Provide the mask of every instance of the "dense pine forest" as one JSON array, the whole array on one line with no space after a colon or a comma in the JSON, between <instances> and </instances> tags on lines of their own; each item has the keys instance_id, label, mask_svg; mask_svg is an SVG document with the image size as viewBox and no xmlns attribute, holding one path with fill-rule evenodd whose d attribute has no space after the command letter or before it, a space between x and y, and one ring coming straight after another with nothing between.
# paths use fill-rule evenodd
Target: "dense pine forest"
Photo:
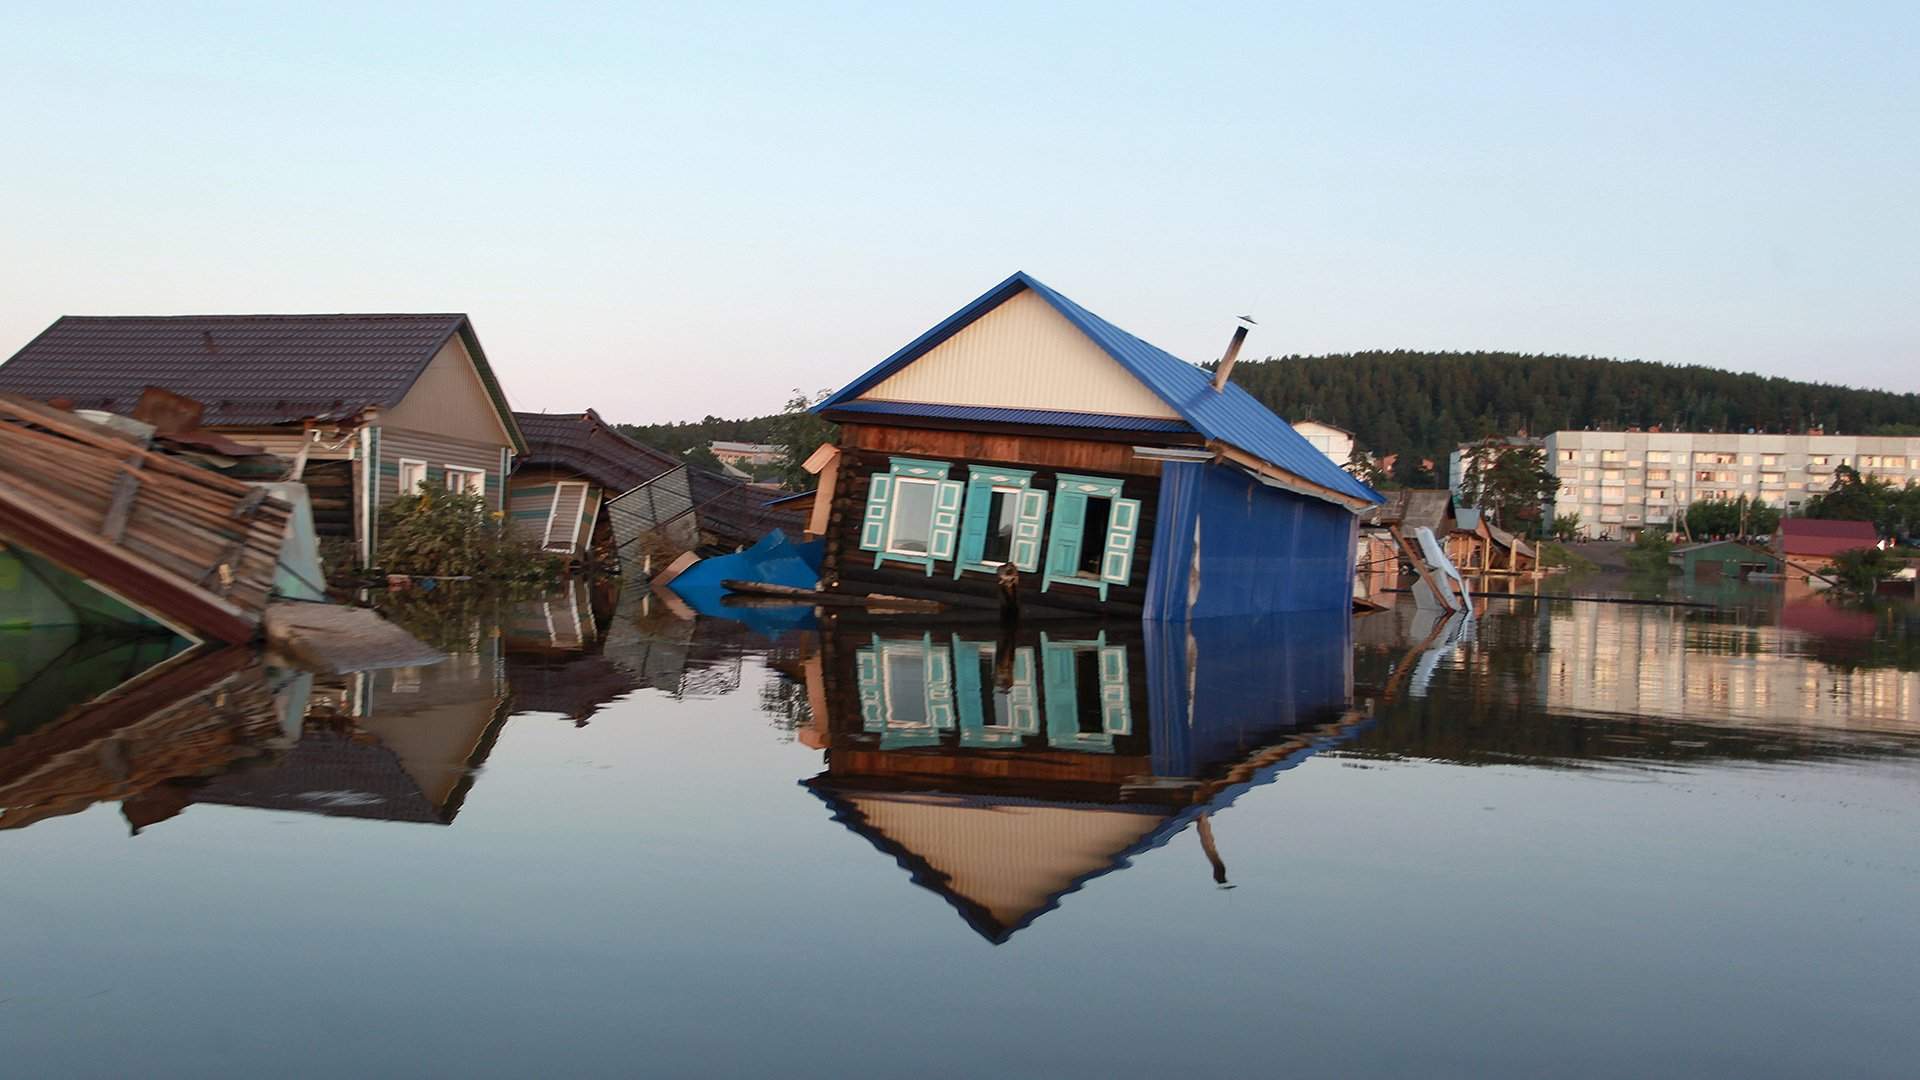
<instances>
[{"instance_id":1,"label":"dense pine forest","mask_svg":"<svg viewBox=\"0 0 1920 1080\"><path fill-rule=\"evenodd\" d=\"M1361 446L1378 454L1397 454L1396 477L1404 482L1433 482L1421 469L1422 458L1444 465L1446 454L1463 441L1497 434L1542 433L1560 429L1660 427L1666 430L1802 432L1814 427L1841 434L1920 434L1920 394L1857 389L1699 367L1582 357L1483 352L1384 351L1241 361L1232 379L1288 420L1316 419L1353 431ZM623 428L641 441L680 453L713 439L777 442L782 416L734 420L710 417L698 422Z\"/></svg>"}]
</instances>

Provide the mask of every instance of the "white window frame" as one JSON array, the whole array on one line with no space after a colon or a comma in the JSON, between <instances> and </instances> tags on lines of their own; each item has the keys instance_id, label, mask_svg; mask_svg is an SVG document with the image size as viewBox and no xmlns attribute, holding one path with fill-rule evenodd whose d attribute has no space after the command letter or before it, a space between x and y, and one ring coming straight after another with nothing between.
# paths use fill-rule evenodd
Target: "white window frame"
<instances>
[{"instance_id":1,"label":"white window frame","mask_svg":"<svg viewBox=\"0 0 1920 1080\"><path fill-rule=\"evenodd\" d=\"M482 469L445 463L443 467L445 479L442 481L449 492L478 495L484 498L486 494L486 470ZM456 476L467 476L474 477L472 490L466 490L461 487L456 487L452 479Z\"/></svg>"},{"instance_id":2,"label":"white window frame","mask_svg":"<svg viewBox=\"0 0 1920 1080\"><path fill-rule=\"evenodd\" d=\"M558 480L555 484L555 489L542 539L542 550L557 550L571 553L576 548L590 486L586 481ZM565 546L556 549L556 539L553 534L555 519L563 491L569 486L576 486L581 489L580 513L572 521Z\"/></svg>"},{"instance_id":3,"label":"white window frame","mask_svg":"<svg viewBox=\"0 0 1920 1080\"><path fill-rule=\"evenodd\" d=\"M895 475L889 495L887 530L883 551L887 554L919 559L930 557L934 525L939 509L939 481L922 477ZM909 484L926 485L932 494L926 525L927 547L919 552L895 547L895 531L900 519L901 502L899 496L904 486Z\"/></svg>"},{"instance_id":4,"label":"white window frame","mask_svg":"<svg viewBox=\"0 0 1920 1080\"><path fill-rule=\"evenodd\" d=\"M397 482L400 495L416 494L420 485L429 482L428 465L427 461L402 457L397 460L398 475ZM419 471L418 479L411 486L407 482L407 475L410 467L417 467Z\"/></svg>"},{"instance_id":5,"label":"white window frame","mask_svg":"<svg viewBox=\"0 0 1920 1080\"><path fill-rule=\"evenodd\" d=\"M1016 540L1018 531L1020 500L1023 494L1030 489L1007 485L994 485L989 488L989 510L991 506L991 495L1000 494L1007 497L1014 509ZM978 565L998 568L1008 560L992 560L985 558L983 550L983 558ZM988 541L991 542L993 522L990 517L987 523L989 528ZM1013 540L1009 542L1009 552L1011 553Z\"/></svg>"}]
</instances>

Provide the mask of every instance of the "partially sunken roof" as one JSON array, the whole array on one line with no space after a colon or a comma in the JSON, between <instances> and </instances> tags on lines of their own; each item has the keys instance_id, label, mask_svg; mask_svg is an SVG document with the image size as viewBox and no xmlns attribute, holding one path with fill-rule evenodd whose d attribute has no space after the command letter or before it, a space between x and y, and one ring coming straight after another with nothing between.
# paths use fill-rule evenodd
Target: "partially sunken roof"
<instances>
[{"instance_id":1,"label":"partially sunken roof","mask_svg":"<svg viewBox=\"0 0 1920 1080\"><path fill-rule=\"evenodd\" d=\"M203 402L207 425L263 425L352 418L367 409L398 406L439 350L458 333L505 425L512 432L511 412L465 314L212 315L170 316L62 316L0 367L0 390L38 399L66 398L76 407L130 413L145 387L156 386Z\"/></svg>"},{"instance_id":2,"label":"partially sunken roof","mask_svg":"<svg viewBox=\"0 0 1920 1080\"><path fill-rule=\"evenodd\" d=\"M576 472L606 489L610 496L622 494L684 464L673 455L638 442L619 432L591 409L574 414L514 413L514 418L527 439L528 449L518 468L551 467ZM804 514L766 506L770 493L709 470L689 468L688 479L699 524L726 543L749 544L776 527L795 532L804 525Z\"/></svg>"},{"instance_id":3,"label":"partially sunken roof","mask_svg":"<svg viewBox=\"0 0 1920 1080\"><path fill-rule=\"evenodd\" d=\"M1191 431L1246 452L1304 480L1349 497L1377 504L1382 498L1369 487L1333 463L1285 421L1232 381L1217 391L1208 372L1122 330L1025 273L1017 272L827 399L817 410L831 410L853 404L863 393L916 360L1019 292L1030 290L1043 299L1184 419ZM1010 422L1033 422L1022 410L1007 409L990 418ZM910 413L915 407L904 403L890 403L892 412Z\"/></svg>"}]
</instances>

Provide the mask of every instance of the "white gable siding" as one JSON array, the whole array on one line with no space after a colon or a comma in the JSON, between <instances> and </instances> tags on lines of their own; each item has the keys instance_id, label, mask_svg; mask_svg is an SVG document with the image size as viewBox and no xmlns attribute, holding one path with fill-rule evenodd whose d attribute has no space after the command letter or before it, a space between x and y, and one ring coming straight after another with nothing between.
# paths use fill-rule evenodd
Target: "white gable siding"
<instances>
[{"instance_id":1,"label":"white gable siding","mask_svg":"<svg viewBox=\"0 0 1920 1080\"><path fill-rule=\"evenodd\" d=\"M862 399L908 402L1041 409L1175 419L1180 415L1143 385L1037 294L1023 290L862 395Z\"/></svg>"}]
</instances>

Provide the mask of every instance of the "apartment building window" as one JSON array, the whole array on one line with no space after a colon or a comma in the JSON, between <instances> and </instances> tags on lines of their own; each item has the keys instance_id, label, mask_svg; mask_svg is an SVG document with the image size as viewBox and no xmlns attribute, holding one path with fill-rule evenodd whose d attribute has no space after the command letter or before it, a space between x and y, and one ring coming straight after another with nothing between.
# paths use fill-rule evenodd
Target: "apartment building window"
<instances>
[{"instance_id":1,"label":"apartment building window","mask_svg":"<svg viewBox=\"0 0 1920 1080\"><path fill-rule=\"evenodd\" d=\"M1582 495L1585 500L1591 501L1596 499L1598 495L1597 488L1589 487L1583 490Z\"/></svg>"},{"instance_id":2,"label":"apartment building window","mask_svg":"<svg viewBox=\"0 0 1920 1080\"><path fill-rule=\"evenodd\" d=\"M1596 456L1594 452L1589 451L1584 454L1584 461L1590 464L1596 461Z\"/></svg>"},{"instance_id":3,"label":"apartment building window","mask_svg":"<svg viewBox=\"0 0 1920 1080\"><path fill-rule=\"evenodd\" d=\"M1712 483L1715 474L1710 470L1696 470L1694 478L1696 483Z\"/></svg>"},{"instance_id":4,"label":"apartment building window","mask_svg":"<svg viewBox=\"0 0 1920 1080\"><path fill-rule=\"evenodd\" d=\"M1762 466L1777 466L1780 462L1780 454L1764 454L1760 456Z\"/></svg>"},{"instance_id":5,"label":"apartment building window","mask_svg":"<svg viewBox=\"0 0 1920 1080\"><path fill-rule=\"evenodd\" d=\"M1577 451L1573 450L1561 450L1558 452L1560 461L1565 462L1573 462L1577 461Z\"/></svg>"},{"instance_id":6,"label":"apartment building window","mask_svg":"<svg viewBox=\"0 0 1920 1080\"><path fill-rule=\"evenodd\" d=\"M1646 478L1649 482L1656 481L1668 481L1671 479L1670 470L1666 469L1649 469L1646 474Z\"/></svg>"},{"instance_id":7,"label":"apartment building window","mask_svg":"<svg viewBox=\"0 0 1920 1080\"><path fill-rule=\"evenodd\" d=\"M1744 485L1749 485L1753 483L1753 474L1749 473L1742 473L1740 482Z\"/></svg>"},{"instance_id":8,"label":"apartment building window","mask_svg":"<svg viewBox=\"0 0 1920 1080\"><path fill-rule=\"evenodd\" d=\"M1754 464L1754 456L1750 454L1742 455L1740 464L1750 466Z\"/></svg>"},{"instance_id":9,"label":"apartment building window","mask_svg":"<svg viewBox=\"0 0 1920 1080\"><path fill-rule=\"evenodd\" d=\"M1826 466L1831 464L1831 455L1811 455L1809 458L1809 465Z\"/></svg>"},{"instance_id":10,"label":"apartment building window","mask_svg":"<svg viewBox=\"0 0 1920 1080\"><path fill-rule=\"evenodd\" d=\"M1646 456L1646 460L1650 463L1669 463L1671 459L1669 452L1663 451L1649 451Z\"/></svg>"},{"instance_id":11,"label":"apartment building window","mask_svg":"<svg viewBox=\"0 0 1920 1080\"><path fill-rule=\"evenodd\" d=\"M1601 452L1601 461L1604 463L1613 463L1622 462L1626 459L1624 450L1606 450Z\"/></svg>"}]
</instances>

